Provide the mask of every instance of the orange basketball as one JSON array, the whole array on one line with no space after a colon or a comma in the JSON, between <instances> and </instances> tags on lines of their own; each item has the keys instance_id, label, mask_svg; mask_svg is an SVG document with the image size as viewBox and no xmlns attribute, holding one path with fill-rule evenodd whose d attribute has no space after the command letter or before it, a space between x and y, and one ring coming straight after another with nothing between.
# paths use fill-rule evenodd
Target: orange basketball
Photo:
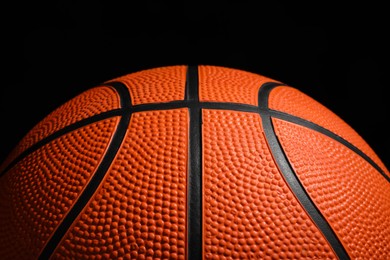
<instances>
[{"instance_id":1,"label":"orange basketball","mask_svg":"<svg viewBox=\"0 0 390 260\"><path fill-rule=\"evenodd\" d=\"M107 81L76 96L49 114L23 138L0 167L0 254L2 259L278 259L390 259L390 173L379 157L357 132L330 110L298 89L255 73L221 66L194 66L176 65L143 70Z\"/></svg>"}]
</instances>

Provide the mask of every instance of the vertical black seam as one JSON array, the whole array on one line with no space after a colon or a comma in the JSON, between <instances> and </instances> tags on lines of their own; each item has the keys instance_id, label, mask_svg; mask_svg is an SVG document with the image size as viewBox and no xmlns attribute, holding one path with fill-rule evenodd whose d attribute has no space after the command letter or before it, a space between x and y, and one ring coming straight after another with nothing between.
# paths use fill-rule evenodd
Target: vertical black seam
<instances>
[{"instance_id":1,"label":"vertical black seam","mask_svg":"<svg viewBox=\"0 0 390 260\"><path fill-rule=\"evenodd\" d=\"M198 73L198 66L188 66L186 84L186 91L185 98L188 104L190 120L189 129L189 145L188 149L189 157L187 196L188 200L187 219L188 220L187 227L187 258L194 260L202 259L202 179L202 138L201 129L202 125L201 108L199 100Z\"/></svg>"},{"instance_id":2,"label":"vertical black seam","mask_svg":"<svg viewBox=\"0 0 390 260\"><path fill-rule=\"evenodd\" d=\"M69 211L52 235L41 252L39 259L49 259L74 221L87 204L102 181L115 157L124 138L130 121L131 113L131 104L130 95L126 86L120 83L114 83L110 84L106 84L113 87L119 94L121 102L121 107L124 111L116 130L109 145L106 153L96 171L82 193L80 195L74 205Z\"/></svg>"},{"instance_id":3,"label":"vertical black seam","mask_svg":"<svg viewBox=\"0 0 390 260\"><path fill-rule=\"evenodd\" d=\"M271 114L268 105L268 98L272 89L281 85L276 83L265 83L260 89L258 96L259 111L262 121L264 132L272 154L284 178L306 211L326 238L336 254L341 259L350 259L345 249L336 235L319 210L309 196L297 176L289 162L285 153L275 133L271 118Z\"/></svg>"}]
</instances>

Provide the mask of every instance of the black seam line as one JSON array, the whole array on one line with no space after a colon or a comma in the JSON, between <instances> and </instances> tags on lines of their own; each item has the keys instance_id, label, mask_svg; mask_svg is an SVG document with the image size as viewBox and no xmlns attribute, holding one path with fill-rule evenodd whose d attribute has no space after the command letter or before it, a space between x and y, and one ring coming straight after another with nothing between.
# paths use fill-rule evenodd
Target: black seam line
<instances>
[{"instance_id":1,"label":"black seam line","mask_svg":"<svg viewBox=\"0 0 390 260\"><path fill-rule=\"evenodd\" d=\"M289 162L285 153L276 135L271 119L271 114L268 110L268 100L269 94L273 88L280 86L277 84L269 84L265 83L260 89L258 96L258 100L260 111L260 115L262 119L264 133L274 159L286 181L297 198L301 203L301 204L332 247L339 259L350 259L345 249L335 233L319 210L309 196L297 176Z\"/></svg>"},{"instance_id":2,"label":"black seam line","mask_svg":"<svg viewBox=\"0 0 390 260\"><path fill-rule=\"evenodd\" d=\"M110 86L116 90L120 98L121 109L122 108L132 108L132 106L133 106L131 102L130 95L129 91L127 87L124 83L117 81L113 81L115 82L110 82L104 83L101 85ZM125 97L127 98L122 98Z\"/></svg>"},{"instance_id":3,"label":"black seam line","mask_svg":"<svg viewBox=\"0 0 390 260\"><path fill-rule=\"evenodd\" d=\"M111 117L123 115L125 109L130 109L132 113L155 110L163 110L176 109L180 108L198 106L202 109L216 109L237 111L258 113L260 107L260 111L268 111L272 117L279 118L315 130L324 134L343 144L358 154L375 168L386 180L390 182L390 177L386 175L383 169L379 166L368 156L359 149L341 137L326 129L318 125L304 119L278 111L265 109L261 107L245 104L226 102L196 102L186 99L188 100L175 101L164 103L141 104L132 106L128 104L122 104L122 109L115 109L81 120L63 128L45 138L28 148L10 163L0 174L0 178L17 163L29 154L55 139L74 130L85 126ZM120 84L120 82L113 82L105 84L113 86ZM279 86L285 86L282 84L273 83Z\"/></svg>"},{"instance_id":4,"label":"black seam line","mask_svg":"<svg viewBox=\"0 0 390 260\"><path fill-rule=\"evenodd\" d=\"M159 103L143 104L131 106L129 102L123 105L122 108L112 110L81 120L63 128L48 136L28 148L10 163L0 174L0 178L9 170L25 157L46 144L63 135L92 123L112 117L124 115L128 109L132 113L155 110L164 110L184 108L199 107L199 109L213 109L230 110L248 112L258 112L258 107L251 105L235 103L202 102L191 100L182 100L180 101L175 101L164 103ZM105 85L110 85L114 86L120 83L118 82L112 82Z\"/></svg>"},{"instance_id":5,"label":"black seam line","mask_svg":"<svg viewBox=\"0 0 390 260\"><path fill-rule=\"evenodd\" d=\"M189 111L190 122L189 123L189 134L188 159L187 202L188 207L187 210L187 259L196 260L202 259L203 250L202 249L202 224L203 220L202 209L202 136L201 129L202 125L201 106L199 101L198 84L198 66L188 66L187 71L185 99L186 99Z\"/></svg>"},{"instance_id":6,"label":"black seam line","mask_svg":"<svg viewBox=\"0 0 390 260\"><path fill-rule=\"evenodd\" d=\"M147 104L137 105L131 108L133 112L139 112L155 110L165 110L181 108L186 108L184 107L190 108L195 106L201 109L213 109L230 110L248 112L258 112L258 107L256 106L244 104L236 103L231 103L227 102L223 103L215 102L209 102L205 101L201 102L193 100L185 100L183 101L174 101L166 103L159 103Z\"/></svg>"},{"instance_id":7,"label":"black seam line","mask_svg":"<svg viewBox=\"0 0 390 260\"><path fill-rule=\"evenodd\" d=\"M81 120L63 128L50 135L39 141L25 150L10 163L0 174L0 178L9 170L25 157L38 149L43 146L49 143L55 139L70 132L78 129L90 124L113 117L123 115L123 111L119 109L115 109Z\"/></svg>"},{"instance_id":8,"label":"black seam line","mask_svg":"<svg viewBox=\"0 0 390 260\"><path fill-rule=\"evenodd\" d=\"M105 154L95 173L91 178L84 190L80 195L73 206L66 215L53 234L40 254L39 259L49 259L52 254L74 221L87 204L101 183L113 161L122 143L127 131L131 116L131 111L126 109L122 116ZM112 86L116 89L121 99L121 105L128 106L131 104L128 90L124 85L114 84Z\"/></svg>"},{"instance_id":9,"label":"black seam line","mask_svg":"<svg viewBox=\"0 0 390 260\"><path fill-rule=\"evenodd\" d=\"M301 118L296 117L279 111L270 110L269 112L271 117L278 118L295 124L300 125L313 130L321 133L337 141L356 153L370 164L390 183L390 177L386 175L382 168L377 165L372 159L359 149L355 146L343 138L327 129L320 126L316 124Z\"/></svg>"}]
</instances>

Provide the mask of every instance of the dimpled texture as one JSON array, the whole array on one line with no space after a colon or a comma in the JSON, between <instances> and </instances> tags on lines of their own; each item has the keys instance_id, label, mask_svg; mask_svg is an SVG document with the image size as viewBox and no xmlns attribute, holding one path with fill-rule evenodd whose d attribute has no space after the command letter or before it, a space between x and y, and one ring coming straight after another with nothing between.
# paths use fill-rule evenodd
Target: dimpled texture
<instances>
[{"instance_id":1,"label":"dimpled texture","mask_svg":"<svg viewBox=\"0 0 390 260\"><path fill-rule=\"evenodd\" d=\"M253 73L230 68L224 68L213 66L204 66L199 66L199 97L200 101L209 102L224 102L241 103L251 105L258 105L258 91L262 84L266 82L276 82L275 80Z\"/></svg>"},{"instance_id":2,"label":"dimpled texture","mask_svg":"<svg viewBox=\"0 0 390 260\"><path fill-rule=\"evenodd\" d=\"M99 164L110 140L119 118L112 118L103 121L91 124L62 136L54 140L25 157L5 174L2 178L0 184L0 250L2 259L27 259L36 258L48 240L82 191Z\"/></svg>"},{"instance_id":3,"label":"dimpled texture","mask_svg":"<svg viewBox=\"0 0 390 260\"><path fill-rule=\"evenodd\" d=\"M186 78L187 66L181 66L170 66L145 70L129 74L116 78L110 81L119 81L127 85L131 94L132 104L136 105L148 103L157 103L184 100L185 92Z\"/></svg>"},{"instance_id":4,"label":"dimpled texture","mask_svg":"<svg viewBox=\"0 0 390 260\"><path fill-rule=\"evenodd\" d=\"M112 166L109 170L100 188L75 222L59 246L54 256L60 259L97 259L101 258L110 259L185 259L186 231L186 187L188 127L188 109L183 109L172 110L154 111L136 113L132 116L126 137Z\"/></svg>"},{"instance_id":5,"label":"dimpled texture","mask_svg":"<svg viewBox=\"0 0 390 260\"><path fill-rule=\"evenodd\" d=\"M285 152L294 170L312 199L333 229L352 258L361 259L389 259L390 245L390 183L365 160L342 144L320 133L282 120L274 119L275 129Z\"/></svg>"},{"instance_id":6,"label":"dimpled texture","mask_svg":"<svg viewBox=\"0 0 390 260\"><path fill-rule=\"evenodd\" d=\"M146 70L118 77L81 94L51 113L27 134L0 170L0 259L35 259L41 255L56 259L191 259L191 253L198 253L205 259L336 259L336 253L342 255L344 246L351 259L390 259L385 254L390 251L389 182L371 165L347 146L319 132L321 128L310 129L278 119L272 119L274 125L263 129L262 121L285 112L288 119L300 123L303 119L318 125L346 140L366 154L389 174L371 148L343 121L319 103L292 87L277 87L270 92L269 105L272 111L266 111L267 104L258 104L259 90L264 83L277 81L245 71L215 66L198 66L198 82L193 67L187 72L188 66L171 66ZM294 182L291 188L286 181L296 177L308 194L298 194ZM330 236L329 243L324 236L333 232L340 240L342 247ZM275 130L281 144L265 139L273 135ZM305 195L315 205L313 210L306 200L297 200ZM278 144L282 149L282 154L272 154ZM290 161L292 172L282 172L278 170L287 168ZM321 215L332 229L322 226ZM200 99L197 103L196 82Z\"/></svg>"},{"instance_id":7,"label":"dimpled texture","mask_svg":"<svg viewBox=\"0 0 390 260\"><path fill-rule=\"evenodd\" d=\"M359 134L338 116L317 101L298 90L291 87L277 87L271 91L269 98L269 107L272 109L281 111L305 119L323 127L346 140L356 147L368 156L390 177L390 174L388 170L380 159L372 149Z\"/></svg>"},{"instance_id":8,"label":"dimpled texture","mask_svg":"<svg viewBox=\"0 0 390 260\"><path fill-rule=\"evenodd\" d=\"M259 114L232 111L204 110L203 115L203 151L204 157L203 168L204 174L203 195L203 234L204 238L203 245L205 259L336 259L334 252L297 200L286 184L274 162L262 132L261 120Z\"/></svg>"},{"instance_id":9,"label":"dimpled texture","mask_svg":"<svg viewBox=\"0 0 390 260\"><path fill-rule=\"evenodd\" d=\"M76 122L90 117L119 107L119 98L115 91L108 87L96 87L80 94L54 110L28 132L11 153L4 163L0 171L5 168L8 164L24 151L36 143L59 130Z\"/></svg>"}]
</instances>

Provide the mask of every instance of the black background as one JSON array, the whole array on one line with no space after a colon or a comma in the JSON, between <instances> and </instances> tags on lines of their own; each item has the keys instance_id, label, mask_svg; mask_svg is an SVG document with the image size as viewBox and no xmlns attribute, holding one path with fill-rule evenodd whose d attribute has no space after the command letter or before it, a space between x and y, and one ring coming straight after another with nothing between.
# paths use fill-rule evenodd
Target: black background
<instances>
[{"instance_id":1,"label":"black background","mask_svg":"<svg viewBox=\"0 0 390 260\"><path fill-rule=\"evenodd\" d=\"M16 3L3 13L6 18L5 27L2 33L3 67L3 82L0 89L1 143L0 162L24 135L48 113L85 90L112 78L136 71L160 66L186 64L198 64L219 65L250 71L281 81L302 91L326 106L342 118L362 136L389 168L390 164L390 135L386 124L390 117L388 94L388 62L386 36L389 32L386 8L373 2L347 5L318 3L312 4L272 1L265 3L258 1L192 1L142 1L125 5L95 1L52 1L48 4L32 2L25 4Z\"/></svg>"}]
</instances>

